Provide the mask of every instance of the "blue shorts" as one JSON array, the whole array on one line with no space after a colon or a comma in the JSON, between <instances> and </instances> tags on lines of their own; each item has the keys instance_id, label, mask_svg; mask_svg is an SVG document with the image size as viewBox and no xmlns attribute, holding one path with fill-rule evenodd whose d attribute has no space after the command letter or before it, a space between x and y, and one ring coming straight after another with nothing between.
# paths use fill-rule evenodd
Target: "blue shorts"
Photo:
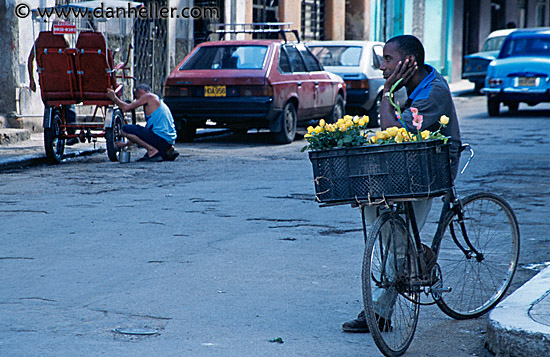
<instances>
[{"instance_id":1,"label":"blue shorts","mask_svg":"<svg viewBox=\"0 0 550 357\"><path fill-rule=\"evenodd\" d=\"M140 125L128 124L122 126L122 132L128 134L135 135L158 150L164 159L167 151L173 146L161 137L154 133L151 129L142 126Z\"/></svg>"}]
</instances>

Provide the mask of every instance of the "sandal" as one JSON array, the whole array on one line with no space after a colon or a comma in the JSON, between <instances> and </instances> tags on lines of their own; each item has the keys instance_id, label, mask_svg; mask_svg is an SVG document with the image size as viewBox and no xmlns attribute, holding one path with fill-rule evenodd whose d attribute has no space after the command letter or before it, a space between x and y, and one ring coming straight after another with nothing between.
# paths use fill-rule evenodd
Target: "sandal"
<instances>
[{"instance_id":1,"label":"sandal","mask_svg":"<svg viewBox=\"0 0 550 357\"><path fill-rule=\"evenodd\" d=\"M149 157L146 153L145 156L137 160L137 161L142 162L148 161L149 162L158 162L163 161L161 154L160 153L160 152L151 157Z\"/></svg>"}]
</instances>

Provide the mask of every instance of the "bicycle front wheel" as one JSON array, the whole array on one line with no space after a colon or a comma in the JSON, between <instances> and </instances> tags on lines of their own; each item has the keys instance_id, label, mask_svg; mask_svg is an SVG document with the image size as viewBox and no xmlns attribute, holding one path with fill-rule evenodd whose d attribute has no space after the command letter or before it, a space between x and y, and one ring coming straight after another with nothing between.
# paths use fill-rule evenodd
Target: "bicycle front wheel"
<instances>
[{"instance_id":1,"label":"bicycle front wheel","mask_svg":"<svg viewBox=\"0 0 550 357\"><path fill-rule=\"evenodd\" d=\"M415 331L419 314L419 306L416 302L420 300L420 286L414 282L419 271L418 257L415 245L402 218L394 212L386 212L377 218L369 234L365 248L362 271L362 280L363 298L367 323L373 338L380 351L387 356L400 356L405 352L412 341Z\"/></svg>"},{"instance_id":2,"label":"bicycle front wheel","mask_svg":"<svg viewBox=\"0 0 550 357\"><path fill-rule=\"evenodd\" d=\"M446 221L446 226L440 246L438 262L442 271L443 285L451 287L452 291L443 294L441 299L437 300L437 304L444 313L455 319L465 319L476 318L492 309L503 297L511 283L517 266L520 247L520 234L516 217L508 203L498 196L490 193L479 193L466 197L462 202L462 211L451 214Z\"/></svg>"}]
</instances>

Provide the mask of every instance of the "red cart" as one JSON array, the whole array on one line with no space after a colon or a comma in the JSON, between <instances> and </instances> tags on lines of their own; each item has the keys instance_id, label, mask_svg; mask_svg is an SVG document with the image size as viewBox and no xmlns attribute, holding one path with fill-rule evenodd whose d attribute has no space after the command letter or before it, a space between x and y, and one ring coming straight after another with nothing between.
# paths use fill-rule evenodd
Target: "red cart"
<instances>
[{"instance_id":1,"label":"red cart","mask_svg":"<svg viewBox=\"0 0 550 357\"><path fill-rule=\"evenodd\" d=\"M135 122L135 112L128 120L124 114L106 95L107 88L113 88L119 97L123 97L123 82L130 77L128 63L132 46L129 46L126 61L114 66L113 55L102 32L81 30L77 35L75 26L70 23L54 24L51 31L41 31L36 39L34 48L38 71L42 99L45 106L43 125L46 156L53 163L59 163L63 158L66 139L77 138L82 142L94 142L101 137L105 138L108 157L112 161L116 161L119 149L114 144L121 139L121 126L130 121ZM93 106L92 115L86 117L85 121L75 121L68 120L75 105ZM70 46L64 38L64 33L71 33L74 38L74 46Z\"/></svg>"}]
</instances>

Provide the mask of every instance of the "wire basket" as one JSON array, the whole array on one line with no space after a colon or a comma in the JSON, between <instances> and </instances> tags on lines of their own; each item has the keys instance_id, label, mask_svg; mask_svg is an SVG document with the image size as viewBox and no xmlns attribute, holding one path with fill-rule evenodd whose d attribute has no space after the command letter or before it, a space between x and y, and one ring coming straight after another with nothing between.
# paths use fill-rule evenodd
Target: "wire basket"
<instances>
[{"instance_id":1,"label":"wire basket","mask_svg":"<svg viewBox=\"0 0 550 357\"><path fill-rule=\"evenodd\" d=\"M391 198L425 198L442 195L452 186L449 153L449 145L440 140L412 142L395 144L373 145L348 148L343 148L309 152L309 158L312 163L317 201L323 203L350 203L367 200L371 202L377 200Z\"/></svg>"}]
</instances>

